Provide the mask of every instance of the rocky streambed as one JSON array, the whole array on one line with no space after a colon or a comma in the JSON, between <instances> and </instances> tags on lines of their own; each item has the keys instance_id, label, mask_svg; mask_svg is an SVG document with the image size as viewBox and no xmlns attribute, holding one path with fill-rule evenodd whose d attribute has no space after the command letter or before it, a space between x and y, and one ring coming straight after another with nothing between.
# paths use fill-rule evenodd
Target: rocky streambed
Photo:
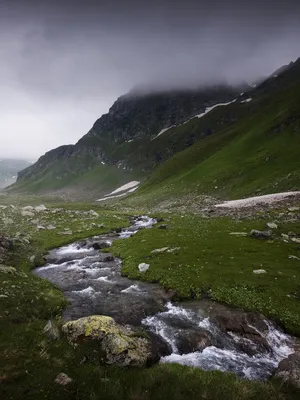
<instances>
[{"instance_id":1,"label":"rocky streambed","mask_svg":"<svg viewBox=\"0 0 300 400\"><path fill-rule=\"evenodd\" d=\"M125 239L137 233L140 229L151 228L156 221L146 216L133 218L131 227L104 235L97 236L51 251L48 256L46 265L35 270L35 274L52 282L60 287L70 303L63 316L66 322L93 315L103 315L111 317L119 324L144 328L161 343L165 345L159 362L176 363L199 367L206 370L216 370L229 371L250 379L265 379L271 376L281 361L293 353L293 339L285 334L259 314L231 308L211 301L193 301L181 303L170 302L172 293L167 292L158 285L137 281L133 281L121 276L121 260L114 258L111 254L100 250L110 247L115 240Z\"/></svg>"}]
</instances>

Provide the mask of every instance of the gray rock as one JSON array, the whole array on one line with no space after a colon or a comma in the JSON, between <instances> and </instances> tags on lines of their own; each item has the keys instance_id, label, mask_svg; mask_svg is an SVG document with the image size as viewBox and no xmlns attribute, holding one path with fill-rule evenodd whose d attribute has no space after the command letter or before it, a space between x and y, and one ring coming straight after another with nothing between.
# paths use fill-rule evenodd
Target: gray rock
<instances>
[{"instance_id":1,"label":"gray rock","mask_svg":"<svg viewBox=\"0 0 300 400\"><path fill-rule=\"evenodd\" d=\"M92 245L87 247L93 247L95 250L102 249L106 248L111 247L111 243L107 241L101 241L103 242L98 242L92 243Z\"/></svg>"},{"instance_id":2,"label":"gray rock","mask_svg":"<svg viewBox=\"0 0 300 400\"><path fill-rule=\"evenodd\" d=\"M53 225L49 225L45 228L48 230L55 230L56 228L57 227Z\"/></svg>"},{"instance_id":3,"label":"gray rock","mask_svg":"<svg viewBox=\"0 0 300 400\"><path fill-rule=\"evenodd\" d=\"M264 274L267 272L263 269L256 269L258 270L253 270L253 273L256 274Z\"/></svg>"},{"instance_id":4,"label":"gray rock","mask_svg":"<svg viewBox=\"0 0 300 400\"><path fill-rule=\"evenodd\" d=\"M299 211L300 209L299 207L291 207L287 209L289 210L287 211L292 212Z\"/></svg>"},{"instance_id":5,"label":"gray rock","mask_svg":"<svg viewBox=\"0 0 300 400\"><path fill-rule=\"evenodd\" d=\"M289 255L288 258L291 259L299 260L300 262L300 258L296 256L292 255Z\"/></svg>"},{"instance_id":6,"label":"gray rock","mask_svg":"<svg viewBox=\"0 0 300 400\"><path fill-rule=\"evenodd\" d=\"M117 324L113 318L101 315L95 315L93 316L85 317L74 321L70 321L63 325L62 330L67 335L68 339L71 343L80 343L85 341L94 340L99 343L100 353L103 361L108 364L113 364L121 366L145 366L153 358L151 341L142 335L134 334L136 332L128 325L124 326Z\"/></svg>"},{"instance_id":7,"label":"gray rock","mask_svg":"<svg viewBox=\"0 0 300 400\"><path fill-rule=\"evenodd\" d=\"M188 332L184 331L177 334L176 346L180 354L187 354L193 352L198 351L202 352L205 348L213 345L211 340L210 333L204 329L199 328Z\"/></svg>"},{"instance_id":8,"label":"gray rock","mask_svg":"<svg viewBox=\"0 0 300 400\"><path fill-rule=\"evenodd\" d=\"M296 353L289 355L289 357L285 359L280 362L277 369L274 374L274 377L281 380L285 383L289 384L299 389L300 389L300 356L299 352L296 352Z\"/></svg>"},{"instance_id":9,"label":"gray rock","mask_svg":"<svg viewBox=\"0 0 300 400\"><path fill-rule=\"evenodd\" d=\"M150 252L154 254L157 253L161 253L165 252L169 249L168 247L164 247L164 248L155 249Z\"/></svg>"},{"instance_id":10,"label":"gray rock","mask_svg":"<svg viewBox=\"0 0 300 400\"><path fill-rule=\"evenodd\" d=\"M45 205L40 205L35 207L35 211L40 212L42 212L47 211L47 207L46 209Z\"/></svg>"},{"instance_id":11,"label":"gray rock","mask_svg":"<svg viewBox=\"0 0 300 400\"><path fill-rule=\"evenodd\" d=\"M138 267L139 271L141 272L145 272L149 269L150 265L145 263L140 263Z\"/></svg>"},{"instance_id":12,"label":"gray rock","mask_svg":"<svg viewBox=\"0 0 300 400\"><path fill-rule=\"evenodd\" d=\"M91 209L88 213L90 216L99 217L99 215L96 211L92 210Z\"/></svg>"},{"instance_id":13,"label":"gray rock","mask_svg":"<svg viewBox=\"0 0 300 400\"><path fill-rule=\"evenodd\" d=\"M33 211L34 209L34 207L32 206L26 206L22 208L22 210L27 211Z\"/></svg>"},{"instance_id":14,"label":"gray rock","mask_svg":"<svg viewBox=\"0 0 300 400\"><path fill-rule=\"evenodd\" d=\"M253 229L250 233L250 236L254 238L261 239L270 239L272 237L272 233L269 231L262 231Z\"/></svg>"},{"instance_id":15,"label":"gray rock","mask_svg":"<svg viewBox=\"0 0 300 400\"><path fill-rule=\"evenodd\" d=\"M73 381L68 375L64 373L61 373L57 375L55 379L55 383L60 384L58 385L66 386L72 383Z\"/></svg>"},{"instance_id":16,"label":"gray rock","mask_svg":"<svg viewBox=\"0 0 300 400\"><path fill-rule=\"evenodd\" d=\"M162 224L158 226L158 229L168 229L168 225L164 224Z\"/></svg>"},{"instance_id":17,"label":"gray rock","mask_svg":"<svg viewBox=\"0 0 300 400\"><path fill-rule=\"evenodd\" d=\"M44 230L47 228L43 227L45 226L39 225L37 227L38 230Z\"/></svg>"},{"instance_id":18,"label":"gray rock","mask_svg":"<svg viewBox=\"0 0 300 400\"><path fill-rule=\"evenodd\" d=\"M270 229L278 229L278 225L276 223L272 222L268 222L266 225L267 228Z\"/></svg>"},{"instance_id":19,"label":"gray rock","mask_svg":"<svg viewBox=\"0 0 300 400\"><path fill-rule=\"evenodd\" d=\"M70 230L67 230L63 232L60 234L67 235L71 235L74 233Z\"/></svg>"},{"instance_id":20,"label":"gray rock","mask_svg":"<svg viewBox=\"0 0 300 400\"><path fill-rule=\"evenodd\" d=\"M175 248L171 248L167 250L167 253L172 253L176 251L179 251L180 249L180 247L173 247Z\"/></svg>"},{"instance_id":21,"label":"gray rock","mask_svg":"<svg viewBox=\"0 0 300 400\"><path fill-rule=\"evenodd\" d=\"M294 238L290 238L290 240L298 244L300 244L300 238L296 238L292 237Z\"/></svg>"},{"instance_id":22,"label":"gray rock","mask_svg":"<svg viewBox=\"0 0 300 400\"><path fill-rule=\"evenodd\" d=\"M34 213L30 211L21 211L21 215L24 217L33 217L34 215Z\"/></svg>"}]
</instances>

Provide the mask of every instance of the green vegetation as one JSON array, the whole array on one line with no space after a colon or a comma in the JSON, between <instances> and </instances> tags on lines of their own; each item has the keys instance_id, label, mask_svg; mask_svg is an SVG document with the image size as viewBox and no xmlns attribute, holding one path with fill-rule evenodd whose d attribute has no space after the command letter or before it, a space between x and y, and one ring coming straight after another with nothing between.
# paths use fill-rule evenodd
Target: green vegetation
<instances>
[{"instance_id":1,"label":"green vegetation","mask_svg":"<svg viewBox=\"0 0 300 400\"><path fill-rule=\"evenodd\" d=\"M102 365L97 360L86 357L94 343L73 347L62 337L58 340L49 340L42 330L50 318L59 326L66 302L60 290L53 285L34 276L30 270L43 262L43 256L49 249L128 225L128 214L119 210L142 210L157 209L163 203L169 214L163 216L168 229L145 229L133 237L115 242L111 251L124 260L122 273L130 278L157 282L176 292L177 299L199 299L207 297L230 305L260 312L279 323L289 333L300 336L300 288L299 271L300 247L291 239L300 237L300 226L297 211L277 210L259 213L252 219L234 219L227 217L215 217L207 212L206 218L186 213L197 207L203 208L206 198L230 198L299 189L300 165L299 157L300 111L299 61L296 66L252 91L253 100L247 103L235 102L228 106L217 108L203 117L173 128L150 142L148 134L152 137L160 125L155 118L157 112L163 114L164 122L171 120L161 107L149 110L152 124L146 135L140 134L149 121L141 103L138 110L134 101L130 113L108 130L98 122L90 133L75 146L66 146L48 153L33 169L35 173L26 175L1 198L0 217L0 235L14 237L14 248L0 269L0 397L6 399L122 399L135 400L178 399L283 400L299 398L299 392L274 380L263 383L242 380L230 373L212 372L176 365L159 365L145 369L119 369ZM144 185L131 196L117 203L118 211L106 210L103 204L75 203L80 198L96 199L130 180L143 180L149 171L153 172ZM279 223L270 240L260 240L230 233L235 232L249 233L253 229L264 229L266 222L275 220ZM49 210L27 214L20 208L26 205L36 205L45 202ZM63 387L53 381L61 371L73 378L73 384ZM18 192L44 193L58 197L47 198L10 196ZM112 164L100 165L104 149L111 155ZM151 264L146 272L140 273L137 266L141 263ZM189 117L195 108L191 102L183 116ZM171 252L151 252L164 247L173 248ZM170 214L178 207L185 211L182 215ZM58 196L65 196L74 203L63 203ZM128 137L123 135L124 126L129 126ZM261 269L266 270L261 275L252 271ZM103 127L105 136L96 136Z\"/></svg>"},{"instance_id":2,"label":"green vegetation","mask_svg":"<svg viewBox=\"0 0 300 400\"><path fill-rule=\"evenodd\" d=\"M124 259L123 273L133 279L143 279L153 282L160 282L164 287L175 290L179 299L201 298L207 296L218 301L251 310L256 310L277 321L291 333L300 335L299 270L299 260L290 258L290 254L300 257L298 244L292 242L284 243L280 234L291 231L300 232L300 223L288 224L282 223L278 232L274 233L275 239L269 241L253 239L247 236L230 235L231 232L244 232L248 233L253 229L263 229L266 222L262 220L238 221L227 218L219 218L205 219L194 216L170 216L167 222L169 229L164 230L155 228L143 231L132 238L115 242L112 252ZM150 251L163 247L180 248L174 252L166 252L154 254ZM139 272L138 265L143 262L150 264L150 268L144 273ZM265 269L267 274L255 275L252 270Z\"/></svg>"},{"instance_id":3,"label":"green vegetation","mask_svg":"<svg viewBox=\"0 0 300 400\"><path fill-rule=\"evenodd\" d=\"M130 171L110 165L93 166L89 171L76 171L74 163L74 172L72 169L72 165L67 167L72 171L65 170L64 161L57 161L54 166L45 173L41 173L10 187L7 191L11 194L26 192L31 194L44 193L58 197L60 196L77 201L83 198L86 198L95 200L100 197L121 186L129 181L143 178L143 174L139 172ZM85 165L84 160L80 160L79 164Z\"/></svg>"},{"instance_id":4,"label":"green vegetation","mask_svg":"<svg viewBox=\"0 0 300 400\"><path fill-rule=\"evenodd\" d=\"M63 337L55 341L49 340L42 330L50 317L59 325L61 313L66 304L61 292L51 284L36 277L30 271L33 265L27 258L33 254L40 255L51 248L85 237L127 225L127 216L100 210L88 204L66 204L63 212L52 213L60 204L49 204L50 211L38 214L42 225L53 224L57 226L56 230L36 230L17 210L11 211L10 207L4 211L9 218L14 218L15 223L6 228L7 234L16 235L20 230L32 238L29 245L21 242L14 250L8 263L15 269L0 268L0 323L0 396L6 399L139 399L143 400L160 399L231 399L294 399L297 394L292 388L283 387L275 381L264 383L241 380L232 374L214 371L210 372L178 365L159 365L145 369L120 369L101 365L96 360L88 360L85 356L88 351L85 345L74 348ZM228 234L232 230L244 230L261 227L262 221L241 223L223 219L206 220L192 217L172 217L167 222L170 229L162 230L155 228L142 231L131 239L121 240L115 244L113 251L125 258L124 272L132 276L158 281L168 287L174 287L181 297L198 297L200 293L211 289L211 295L232 304L249 306L250 297L246 294L238 300L226 294L226 289L240 286L240 295L245 288L257 289L257 302L250 307L259 309L265 298L263 287L270 296L270 276L278 298L274 300L274 308L282 321L287 323L287 328L297 330L300 324L296 318L293 325L286 319L286 315L279 316L289 306L293 319L299 310L295 300L283 297L298 287L293 279L297 261L288 259L287 254L295 252L295 245L289 244L260 242L253 239L233 237ZM54 383L55 377L62 371L73 379L73 383L65 387ZM151 250L167 245L181 248L173 253L151 255ZM259 256L268 276L252 276L252 268L260 267L257 261ZM138 262L150 262L150 268L143 277L136 273ZM100 216L89 218L88 213L92 207ZM62 233L64 228L72 229L72 235L66 237ZM279 263L284 277L276 274ZM103 224L104 228L92 227L92 223ZM282 232L293 228L289 226L283 226ZM267 313L271 310L262 307Z\"/></svg>"},{"instance_id":5,"label":"green vegetation","mask_svg":"<svg viewBox=\"0 0 300 400\"><path fill-rule=\"evenodd\" d=\"M189 194L195 197L199 194L205 194L221 198L232 198L299 189L300 165L299 153L300 149L300 114L299 101L300 85L294 85L276 96L263 101L254 99L250 103L226 106L227 110L235 107L235 111L245 108L249 113L235 124L201 140L191 147L174 155L171 159L162 164L136 193L128 199L122 201L135 207L141 204L148 204L152 206L169 199L179 199ZM171 131L165 136L181 135L181 129L185 133L204 123L193 120L187 124ZM202 119L209 118L218 120L218 114L221 110L216 109Z\"/></svg>"}]
</instances>

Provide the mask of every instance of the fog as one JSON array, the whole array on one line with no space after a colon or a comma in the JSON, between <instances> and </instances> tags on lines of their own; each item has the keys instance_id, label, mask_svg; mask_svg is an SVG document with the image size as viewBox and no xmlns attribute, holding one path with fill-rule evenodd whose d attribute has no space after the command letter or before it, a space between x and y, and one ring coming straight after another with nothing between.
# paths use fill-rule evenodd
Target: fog
<instances>
[{"instance_id":1,"label":"fog","mask_svg":"<svg viewBox=\"0 0 300 400\"><path fill-rule=\"evenodd\" d=\"M234 84L244 81L250 82L268 75L281 66L300 56L300 4L296 1L253 1L249 2L237 1L166 0L140 1L113 0L109 2L66 0L47 2L42 1L0 0L0 157L26 158L33 161L46 151L63 144L74 143L89 130L95 120L108 110L117 97L142 84L153 89L185 88L220 82Z\"/></svg>"}]
</instances>

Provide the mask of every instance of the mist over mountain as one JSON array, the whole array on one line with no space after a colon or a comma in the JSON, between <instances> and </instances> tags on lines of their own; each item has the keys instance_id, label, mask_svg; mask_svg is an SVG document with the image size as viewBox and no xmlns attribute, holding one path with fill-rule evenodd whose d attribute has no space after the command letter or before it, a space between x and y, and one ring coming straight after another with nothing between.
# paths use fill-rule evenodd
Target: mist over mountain
<instances>
[{"instance_id":1,"label":"mist over mountain","mask_svg":"<svg viewBox=\"0 0 300 400\"><path fill-rule=\"evenodd\" d=\"M144 85L151 91L188 88L223 82L234 84L244 81L251 83L270 74L281 66L298 57L300 31L298 18L299 12L299 1L271 1L259 2L233 1L226 4L222 1L158 1L150 2L133 0L125 3L119 0L108 2L87 0L83 5L81 1L4 1L0 5L0 56L2 61L0 67L0 133L1 137L0 156L37 158L46 151L63 144L74 143L90 129L91 122L106 112L117 98L137 86ZM27 137L26 143L21 143L19 137Z\"/></svg>"}]
</instances>

